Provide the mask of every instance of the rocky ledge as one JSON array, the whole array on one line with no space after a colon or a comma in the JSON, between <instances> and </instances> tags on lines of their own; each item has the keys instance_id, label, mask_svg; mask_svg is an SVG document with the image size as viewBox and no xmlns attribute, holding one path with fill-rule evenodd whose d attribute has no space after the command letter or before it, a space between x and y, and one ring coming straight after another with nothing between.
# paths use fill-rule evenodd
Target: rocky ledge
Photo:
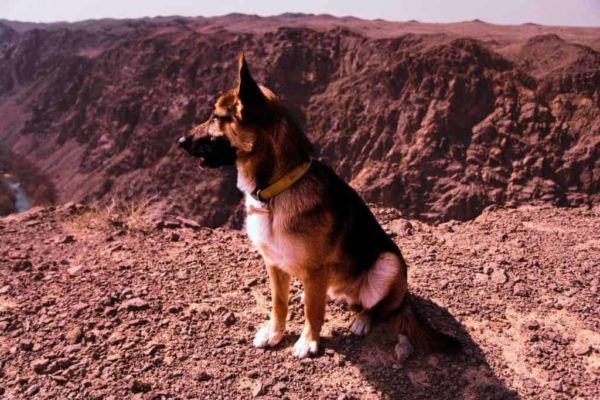
<instances>
[{"instance_id":1,"label":"rocky ledge","mask_svg":"<svg viewBox=\"0 0 600 400\"><path fill-rule=\"evenodd\" d=\"M251 248L242 232L203 228L185 219L149 222L142 212L103 211L72 204L55 208L38 208L0 220L0 398L158 399L163 398L308 398L498 399L513 398L548 399L592 398L598 395L600 364L600 321L598 265L600 258L600 209L558 209L547 206L530 206L512 209L488 209L472 222L447 222L435 227L403 218L395 209L377 209L377 216L402 249L410 266L410 288L417 296L417 305L438 328L457 335L466 347L458 356L414 354L400 365L393 357L394 339L381 326L366 338L354 338L346 332L350 314L343 305L329 304L320 356L300 361L292 358L289 350L300 331L302 316L298 283L294 281L288 335L281 345L269 352L252 348L252 335L267 317L268 285L260 258Z\"/></svg>"}]
</instances>

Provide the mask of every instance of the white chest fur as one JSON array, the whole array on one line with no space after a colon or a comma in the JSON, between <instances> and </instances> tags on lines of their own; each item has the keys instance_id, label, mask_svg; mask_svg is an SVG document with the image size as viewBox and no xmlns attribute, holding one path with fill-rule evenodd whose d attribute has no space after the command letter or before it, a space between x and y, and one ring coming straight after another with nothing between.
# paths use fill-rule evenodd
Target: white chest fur
<instances>
[{"instance_id":1,"label":"white chest fur","mask_svg":"<svg viewBox=\"0 0 600 400\"><path fill-rule=\"evenodd\" d=\"M245 196L245 204L247 216L246 219L246 227L247 233L254 246L260 248L262 246L268 245L272 234L271 230L270 213L264 204L247 194Z\"/></svg>"},{"instance_id":2,"label":"white chest fur","mask_svg":"<svg viewBox=\"0 0 600 400\"><path fill-rule=\"evenodd\" d=\"M273 231L271 211L266 208L264 204L246 194L245 202L246 210L246 229L248 236L255 247L261 254L267 264L275 266L293 275L293 267L299 256L297 248L291 240L283 235Z\"/></svg>"}]
</instances>

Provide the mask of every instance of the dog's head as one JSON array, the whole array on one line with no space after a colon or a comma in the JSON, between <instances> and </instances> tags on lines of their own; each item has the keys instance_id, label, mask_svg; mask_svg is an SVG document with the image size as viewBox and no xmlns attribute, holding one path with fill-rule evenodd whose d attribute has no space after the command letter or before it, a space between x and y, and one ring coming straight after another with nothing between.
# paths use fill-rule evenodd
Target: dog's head
<instances>
[{"instance_id":1,"label":"dog's head","mask_svg":"<svg viewBox=\"0 0 600 400\"><path fill-rule=\"evenodd\" d=\"M257 84L251 75L246 61L243 54L239 57L239 82L238 87L227 92L220 96L216 102L208 120L202 124L195 127L186 135L179 139L179 145L191 155L200 158L202 166L214 168L227 165L233 165L237 159L249 156L255 151L260 134L268 126L274 124L278 113L273 112L276 99L273 93L266 88Z\"/></svg>"}]
</instances>

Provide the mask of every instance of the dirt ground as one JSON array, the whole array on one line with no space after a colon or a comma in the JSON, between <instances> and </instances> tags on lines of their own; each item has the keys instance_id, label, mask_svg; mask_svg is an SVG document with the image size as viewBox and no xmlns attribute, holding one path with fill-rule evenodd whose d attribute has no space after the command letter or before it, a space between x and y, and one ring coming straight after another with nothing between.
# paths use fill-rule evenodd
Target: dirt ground
<instances>
[{"instance_id":1,"label":"dirt ground","mask_svg":"<svg viewBox=\"0 0 600 400\"><path fill-rule=\"evenodd\" d=\"M463 353L453 356L416 353L400 365L393 357L394 338L381 326L365 338L351 337L347 329L351 314L343 305L329 304L320 356L298 361L289 354L303 322L298 283L294 282L288 336L275 350L253 349L252 336L266 318L269 300L268 282L259 255L252 250L242 231L204 229L187 220L146 222L138 212L105 213L72 204L55 208L38 208L0 220L0 398L13 399L164 399L267 398L310 399L592 399L600 397L600 307L599 303L600 209L562 209L545 206L528 206L515 209L488 209L474 221L431 226L403 219L396 209L376 209L378 218L400 246L410 266L409 283L420 310L440 329L458 336L464 344Z\"/></svg>"}]
</instances>

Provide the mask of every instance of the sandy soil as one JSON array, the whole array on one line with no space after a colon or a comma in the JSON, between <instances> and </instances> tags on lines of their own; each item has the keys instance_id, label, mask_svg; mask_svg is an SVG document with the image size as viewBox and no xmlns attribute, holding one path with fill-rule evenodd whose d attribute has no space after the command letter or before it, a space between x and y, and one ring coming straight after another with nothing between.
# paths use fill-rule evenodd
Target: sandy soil
<instances>
[{"instance_id":1,"label":"sandy soil","mask_svg":"<svg viewBox=\"0 0 600 400\"><path fill-rule=\"evenodd\" d=\"M418 306L434 325L459 337L466 348L457 356L416 353L401 365L393 358L394 339L382 325L366 338L354 338L346 332L350 314L343 305L330 304L323 334L322 351L318 357L300 361L291 357L290 349L300 331L302 316L298 283L294 283L288 336L280 346L270 351L254 349L250 343L254 333L267 316L268 286L263 266L241 231L203 229L189 221L162 221L147 223L140 212L100 212L67 204L56 209L38 208L0 220L0 397L11 399L233 398L420 399L591 399L600 396L600 320L598 264L600 257L600 209L558 209L545 206L490 210L468 223L450 222L434 227L400 218L398 210L377 209L377 216L400 245L410 265L410 286L418 298Z\"/></svg>"}]
</instances>

